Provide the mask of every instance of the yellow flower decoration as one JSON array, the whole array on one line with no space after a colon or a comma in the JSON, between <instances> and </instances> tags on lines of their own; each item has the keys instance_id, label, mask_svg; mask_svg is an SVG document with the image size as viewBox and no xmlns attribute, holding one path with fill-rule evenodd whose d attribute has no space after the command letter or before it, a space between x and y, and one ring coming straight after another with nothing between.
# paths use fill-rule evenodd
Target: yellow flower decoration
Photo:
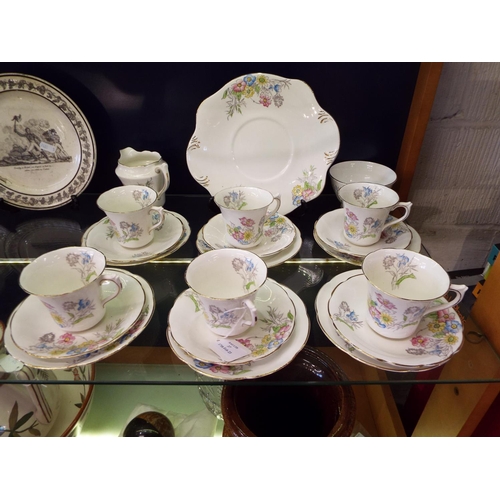
<instances>
[{"instance_id":1,"label":"yellow flower decoration","mask_svg":"<svg viewBox=\"0 0 500 500\"><path fill-rule=\"evenodd\" d=\"M248 231L245 231L243 237L244 240L246 241L250 241L252 238L252 232Z\"/></svg>"},{"instance_id":2,"label":"yellow flower decoration","mask_svg":"<svg viewBox=\"0 0 500 500\"><path fill-rule=\"evenodd\" d=\"M265 75L261 74L262 75L257 76L256 81L258 84L263 85L267 84L269 82L269 78Z\"/></svg>"},{"instance_id":3,"label":"yellow flower decoration","mask_svg":"<svg viewBox=\"0 0 500 500\"><path fill-rule=\"evenodd\" d=\"M297 196L301 194L302 192L302 187L299 185L297 185L293 187L292 191L293 195Z\"/></svg>"},{"instance_id":4,"label":"yellow flower decoration","mask_svg":"<svg viewBox=\"0 0 500 500\"><path fill-rule=\"evenodd\" d=\"M452 334L449 334L444 337L444 342L445 342L450 345L453 345L457 343L458 342L458 338L457 336Z\"/></svg>"},{"instance_id":5,"label":"yellow flower decoration","mask_svg":"<svg viewBox=\"0 0 500 500\"><path fill-rule=\"evenodd\" d=\"M246 98L251 98L254 94L255 92L254 87L248 86L247 86L243 92L242 95Z\"/></svg>"},{"instance_id":6,"label":"yellow flower decoration","mask_svg":"<svg viewBox=\"0 0 500 500\"><path fill-rule=\"evenodd\" d=\"M436 321L428 324L428 328L431 332L435 333L439 333L443 331L445 326L445 324L441 322L437 321Z\"/></svg>"},{"instance_id":7,"label":"yellow flower decoration","mask_svg":"<svg viewBox=\"0 0 500 500\"><path fill-rule=\"evenodd\" d=\"M347 228L348 233L351 234L355 235L357 231L357 226L354 224L349 224Z\"/></svg>"},{"instance_id":8,"label":"yellow flower decoration","mask_svg":"<svg viewBox=\"0 0 500 500\"><path fill-rule=\"evenodd\" d=\"M383 312L380 318L383 323L387 325L388 325L392 324L394 320L392 316L389 314L385 312Z\"/></svg>"}]
</instances>

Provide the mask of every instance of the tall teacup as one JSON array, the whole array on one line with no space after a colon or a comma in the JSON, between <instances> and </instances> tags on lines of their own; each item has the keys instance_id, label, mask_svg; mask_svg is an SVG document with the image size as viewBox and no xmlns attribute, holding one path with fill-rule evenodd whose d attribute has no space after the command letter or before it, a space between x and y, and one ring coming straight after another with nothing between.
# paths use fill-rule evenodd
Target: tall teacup
<instances>
[{"instance_id":1,"label":"tall teacup","mask_svg":"<svg viewBox=\"0 0 500 500\"><path fill-rule=\"evenodd\" d=\"M140 248L150 243L154 237L153 231L164 223L166 211L161 206L154 206L158 196L155 190L146 186L134 185L127 185L108 190L100 195L96 202L99 208L105 212L111 223L116 237L120 245L126 248Z\"/></svg>"},{"instance_id":2,"label":"tall teacup","mask_svg":"<svg viewBox=\"0 0 500 500\"><path fill-rule=\"evenodd\" d=\"M430 258L409 250L381 249L368 254L363 260L362 269L368 283L368 308L367 323L376 332L385 337L396 339L407 338L415 333L423 316L435 312L449 308L457 304L462 300L467 289L466 285L451 285L447 272L436 262ZM453 291L456 296L449 303L442 298L449 291ZM438 298L441 303L435 305Z\"/></svg>"},{"instance_id":3,"label":"tall teacup","mask_svg":"<svg viewBox=\"0 0 500 500\"><path fill-rule=\"evenodd\" d=\"M25 267L20 275L19 282L22 289L29 294L37 297L45 306L56 324L67 332L77 332L89 329L98 323L105 315L105 304L116 297L122 291L122 284L119 278L115 275L104 273L106 266L106 259L103 253L93 248L87 247L65 247L42 255ZM117 289L115 293L105 299L101 297L101 285L106 281L115 283Z\"/></svg>"},{"instance_id":4,"label":"tall teacup","mask_svg":"<svg viewBox=\"0 0 500 500\"><path fill-rule=\"evenodd\" d=\"M254 302L257 292L267 279L267 267L264 261L256 255L248 251L240 249L225 248L210 251L199 256L190 263L186 271L185 279L201 308L208 328L214 333L223 337L238 336L257 322L257 312Z\"/></svg>"},{"instance_id":5,"label":"tall teacup","mask_svg":"<svg viewBox=\"0 0 500 500\"><path fill-rule=\"evenodd\" d=\"M215 194L214 200L220 209L225 222L227 231L226 240L230 245L239 248L251 248L259 244L263 234L263 229L265 221L279 210L281 199L279 194L275 196L267 190L255 187L234 187L224 189ZM274 203L273 208L269 207Z\"/></svg>"},{"instance_id":6,"label":"tall teacup","mask_svg":"<svg viewBox=\"0 0 500 500\"><path fill-rule=\"evenodd\" d=\"M397 192L388 187L377 184L360 182L347 184L339 189L338 196L343 203L344 209L344 234L347 240L357 246L367 246L377 243L380 239L384 229L406 219L410 213L411 202L400 202ZM403 216L387 221L389 213L401 206L405 211Z\"/></svg>"}]
</instances>

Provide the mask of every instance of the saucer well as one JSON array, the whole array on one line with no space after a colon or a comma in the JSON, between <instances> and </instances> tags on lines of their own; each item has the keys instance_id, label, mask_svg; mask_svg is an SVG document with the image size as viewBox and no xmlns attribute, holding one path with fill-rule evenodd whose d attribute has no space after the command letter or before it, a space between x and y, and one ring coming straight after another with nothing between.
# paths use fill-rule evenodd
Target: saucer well
<instances>
[{"instance_id":1,"label":"saucer well","mask_svg":"<svg viewBox=\"0 0 500 500\"><path fill-rule=\"evenodd\" d=\"M383 248L388 248L405 249L411 244L412 234L407 225L403 222L398 223L385 229L380 240L375 244L367 246L357 246L348 241L344 234L344 209L337 209L321 216L316 222L314 228L318 237L325 243L336 250L356 257L363 257L376 250Z\"/></svg>"},{"instance_id":2,"label":"saucer well","mask_svg":"<svg viewBox=\"0 0 500 500\"><path fill-rule=\"evenodd\" d=\"M264 285L258 290L254 303L257 310L257 323L239 336L231 337L231 341L237 341L249 349L251 353L233 362L224 362L215 352L210 349L209 345L222 337L211 332L207 326L202 312L194 294L191 290L184 291L175 302L169 314L168 323L172 336L180 347L189 355L203 362L227 365L241 364L261 359L272 354L288 341L293 330L296 314L295 306L283 287L271 279L267 279Z\"/></svg>"},{"instance_id":3,"label":"saucer well","mask_svg":"<svg viewBox=\"0 0 500 500\"><path fill-rule=\"evenodd\" d=\"M117 270L112 273L119 277L122 284L122 292L105 306L105 314L101 321L90 329L75 333L66 332L56 326L47 309L37 297L30 295L23 301L18 309L14 312L9 320L13 342L21 349L32 356L39 358L63 359L75 357L85 353L94 351L114 342L130 328L139 317L145 302L145 293L140 283L135 277L126 275ZM113 294L116 290L116 285L104 282L102 286L102 294L104 298Z\"/></svg>"},{"instance_id":4,"label":"saucer well","mask_svg":"<svg viewBox=\"0 0 500 500\"><path fill-rule=\"evenodd\" d=\"M386 338L373 331L367 324L365 318L368 314L367 297L367 281L364 274L352 276L336 286L333 290L328 305L329 315L334 326L343 339L365 355L379 361L400 367L413 368L434 367L448 360L459 351L463 343L463 329L461 321L457 313L451 308L424 316L419 326L419 330L412 336L408 338L395 340Z\"/></svg>"},{"instance_id":5,"label":"saucer well","mask_svg":"<svg viewBox=\"0 0 500 500\"><path fill-rule=\"evenodd\" d=\"M107 217L104 218L87 229L82 238L82 246L90 246L103 252L106 256L108 265L128 266L141 264L170 254L177 250L187 239L190 233L189 226L185 218L174 212L167 212L165 222L159 229L154 231L154 238L152 242L142 248L134 249L125 248L120 245L117 240Z\"/></svg>"},{"instance_id":6,"label":"saucer well","mask_svg":"<svg viewBox=\"0 0 500 500\"><path fill-rule=\"evenodd\" d=\"M296 232L296 227L285 215L275 214L265 221L263 231L263 235L259 244L248 249L261 258L277 254L293 244ZM232 247L227 238L226 224L221 214L218 214L210 219L202 229L203 239L213 248L223 248Z\"/></svg>"},{"instance_id":7,"label":"saucer well","mask_svg":"<svg viewBox=\"0 0 500 500\"><path fill-rule=\"evenodd\" d=\"M169 326L167 329L167 339L172 350L180 360L184 362L196 372L211 378L222 380L240 380L260 378L271 374L288 365L303 348L306 344L309 336L310 328L310 323L306 308L300 297L287 287L283 287L296 307L296 319L294 328L289 340L271 355L259 360L237 365L229 366L202 362L190 356L177 344L173 338Z\"/></svg>"},{"instance_id":8,"label":"saucer well","mask_svg":"<svg viewBox=\"0 0 500 500\"><path fill-rule=\"evenodd\" d=\"M117 272L134 278L140 283L145 295L145 302L138 318L125 334L120 337L114 342L100 349L75 357L70 357L62 359L48 358L40 358L32 356L21 349L13 342L10 321L8 323L5 332L5 346L9 354L26 365L35 368L50 370L65 370L98 362L108 357L122 349L136 338L142 333L149 323L155 310L155 304L154 293L148 282L143 278L123 270L111 269L107 270ZM20 305L16 309L13 314L19 309Z\"/></svg>"}]
</instances>

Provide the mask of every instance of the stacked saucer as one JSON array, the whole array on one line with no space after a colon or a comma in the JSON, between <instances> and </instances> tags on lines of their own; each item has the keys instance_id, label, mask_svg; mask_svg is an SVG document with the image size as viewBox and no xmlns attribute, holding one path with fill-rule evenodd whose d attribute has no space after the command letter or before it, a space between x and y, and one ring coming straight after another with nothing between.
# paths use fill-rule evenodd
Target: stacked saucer
<instances>
[{"instance_id":1,"label":"stacked saucer","mask_svg":"<svg viewBox=\"0 0 500 500\"><path fill-rule=\"evenodd\" d=\"M337 209L321 216L315 223L313 231L313 236L318 245L327 253L341 260L357 265L361 265L365 256L369 253L379 249L386 248L406 249L420 252L421 248L421 239L416 230L404 222L400 222L389 227L383 232L380 240L375 244L368 246L361 246L355 245L348 241L344 234L344 209ZM388 220L392 219L391 215Z\"/></svg>"},{"instance_id":2,"label":"stacked saucer","mask_svg":"<svg viewBox=\"0 0 500 500\"><path fill-rule=\"evenodd\" d=\"M164 225L154 231L154 238L150 243L140 248L135 249L123 247L118 241L108 216L102 219L87 229L82 238L81 246L89 246L97 249L105 254L108 264L118 266L131 266L141 264L170 255L183 246L189 238L191 231L188 221L180 214L170 211L166 213Z\"/></svg>"},{"instance_id":3,"label":"stacked saucer","mask_svg":"<svg viewBox=\"0 0 500 500\"><path fill-rule=\"evenodd\" d=\"M293 257L300 249L302 241L299 229L285 216L279 214L275 214L267 219L264 224L264 230L262 238L259 244L249 249L251 251L263 259L268 268L278 265ZM209 220L201 229L198 233L196 244L197 248L200 253L204 253L211 250L223 248L231 248L232 246L226 231L225 222L220 213Z\"/></svg>"},{"instance_id":4,"label":"stacked saucer","mask_svg":"<svg viewBox=\"0 0 500 500\"><path fill-rule=\"evenodd\" d=\"M417 372L429 370L442 365L460 350L463 343L463 326L458 314L451 308L424 316L417 331L409 338L396 340L383 337L370 328L365 320L368 310L366 298L367 292L367 281L360 269L339 274L323 286L316 297L315 306L318 323L324 333L334 345L355 359L370 366L392 372ZM444 302L443 298L436 302Z\"/></svg>"},{"instance_id":5,"label":"stacked saucer","mask_svg":"<svg viewBox=\"0 0 500 500\"><path fill-rule=\"evenodd\" d=\"M106 272L116 275L122 283L122 292L106 305L106 312L102 320L93 327L83 331L71 333L58 329L46 308L37 297L30 295L18 305L9 318L5 333L5 346L12 356L26 365L36 368L54 370L64 369L91 364L106 358L126 346L146 328L154 312L155 302L153 291L148 282L141 277L120 269L106 268ZM116 288L113 283L104 283L102 287L103 297L111 296Z\"/></svg>"},{"instance_id":6,"label":"stacked saucer","mask_svg":"<svg viewBox=\"0 0 500 500\"><path fill-rule=\"evenodd\" d=\"M196 372L212 378L227 380L238 380L258 378L274 373L290 363L305 345L309 336L310 324L304 303L293 291L268 278L262 287L258 290L255 302L257 313L257 321L255 325L241 334L230 338L232 342L242 345L248 349L247 354L233 361L226 362L211 348L213 344L222 338L209 330L206 324L199 304L191 290L187 290L180 294L169 313L167 333L167 338L170 346L179 359L184 362Z\"/></svg>"}]
</instances>

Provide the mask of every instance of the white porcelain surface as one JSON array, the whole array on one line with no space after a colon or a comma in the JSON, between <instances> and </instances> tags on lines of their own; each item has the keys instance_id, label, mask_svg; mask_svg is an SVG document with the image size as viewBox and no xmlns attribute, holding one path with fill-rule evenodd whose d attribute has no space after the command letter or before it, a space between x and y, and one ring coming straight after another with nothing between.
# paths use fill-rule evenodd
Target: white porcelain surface
<instances>
[{"instance_id":1,"label":"white porcelain surface","mask_svg":"<svg viewBox=\"0 0 500 500\"><path fill-rule=\"evenodd\" d=\"M298 206L319 196L324 187L327 170L338 155L340 140L338 127L333 118L319 106L310 87L302 81L261 73L256 73L236 78L226 84L217 92L202 102L197 111L195 131L188 145L186 156L189 170L196 181L214 195L223 188L241 185L250 185L266 189L274 194L281 193L280 212L286 215Z\"/></svg>"},{"instance_id":2,"label":"white porcelain surface","mask_svg":"<svg viewBox=\"0 0 500 500\"><path fill-rule=\"evenodd\" d=\"M50 83L33 76L21 74L0 74L0 197L10 204L24 208L38 210L55 208L72 202L72 196L77 196L85 190L92 178L96 163L96 147L93 133L87 120L75 103L65 94Z\"/></svg>"},{"instance_id":3,"label":"white porcelain surface","mask_svg":"<svg viewBox=\"0 0 500 500\"><path fill-rule=\"evenodd\" d=\"M366 278L362 275L356 275L339 284L332 292L328 305L328 311L334 326L343 339L365 355L392 365L411 369L438 365L447 360L459 351L463 343L463 330L461 321L457 313L452 308L445 310L442 314L433 313L423 318L416 333L411 337L404 339L389 339L378 334L367 325L366 318L369 312L366 298L368 285Z\"/></svg>"},{"instance_id":4,"label":"white porcelain surface","mask_svg":"<svg viewBox=\"0 0 500 500\"><path fill-rule=\"evenodd\" d=\"M241 336L232 337L232 341L237 341L252 351L250 354L233 362L225 362L209 347L218 337L207 328L200 307L193 294L190 290L184 291L175 302L169 314L168 323L172 336L180 347L189 355L201 361L228 365L241 364L254 360L261 359L273 353L288 340L293 329L296 315L295 306L283 287L269 278L264 285L258 291L254 302L257 310L258 322Z\"/></svg>"},{"instance_id":5,"label":"white porcelain surface","mask_svg":"<svg viewBox=\"0 0 500 500\"><path fill-rule=\"evenodd\" d=\"M105 314L101 321L90 329L74 333L64 332L54 328L54 322L40 301L35 296L30 296L23 301L9 319L12 339L16 346L32 356L39 358L46 358L57 359L72 358L88 352L92 352L114 342L121 336L137 321L145 303L145 293L139 281L134 277L119 273L114 273L122 283L122 293L107 305ZM103 298L114 293L114 283L104 283L102 289Z\"/></svg>"},{"instance_id":6,"label":"white porcelain surface","mask_svg":"<svg viewBox=\"0 0 500 500\"><path fill-rule=\"evenodd\" d=\"M258 245L251 248L252 252L263 258L273 255L285 250L288 246L292 245L296 234L296 227L287 217L280 214L276 214L267 219L264 223L262 238ZM204 240L211 248L232 248L231 244L226 238L226 228L224 220L220 213L210 219L202 228L202 235Z\"/></svg>"},{"instance_id":7,"label":"white porcelain surface","mask_svg":"<svg viewBox=\"0 0 500 500\"><path fill-rule=\"evenodd\" d=\"M338 333L331 319L328 308L329 300L334 289L341 283L351 277L363 275L360 269L342 273L336 276L322 286L317 295L315 301L316 318L321 329L328 339L338 348L353 358L369 366L387 371L396 372L413 372L426 371L437 367L446 362L449 358L445 358L442 362L422 367L400 367L366 355L354 347L342 337Z\"/></svg>"},{"instance_id":8,"label":"white porcelain surface","mask_svg":"<svg viewBox=\"0 0 500 500\"><path fill-rule=\"evenodd\" d=\"M174 340L168 328L167 329L167 338L170 346L178 358L189 366L196 372L212 378L224 380L239 380L259 378L273 373L288 365L303 348L306 344L309 336L310 328L310 323L305 306L301 299L290 289L283 287L295 305L296 311L296 319L293 331L288 341L271 355L257 361L252 361L246 364L229 366L225 365L206 363L200 361L188 355Z\"/></svg>"},{"instance_id":9,"label":"white porcelain surface","mask_svg":"<svg viewBox=\"0 0 500 500\"><path fill-rule=\"evenodd\" d=\"M187 220L179 214L174 212L167 212L164 225L154 232L154 237L151 243L140 249L128 249L123 247L117 242L113 232L110 228L109 221L107 216L87 229L82 238L82 245L91 246L101 250L106 256L108 264L116 266L125 266L136 265L166 256L179 249L188 239L191 231Z\"/></svg>"},{"instance_id":10,"label":"white porcelain surface","mask_svg":"<svg viewBox=\"0 0 500 500\"><path fill-rule=\"evenodd\" d=\"M383 248L389 248L404 249L409 247L412 242L412 232L407 224L403 222L398 223L394 226L389 226L383 233L379 241L369 246L358 246L347 240L344 234L344 209L338 209L326 213L317 220L314 226L314 230L317 236L322 242L331 247L336 251L355 257L363 257L376 250Z\"/></svg>"},{"instance_id":11,"label":"white porcelain surface","mask_svg":"<svg viewBox=\"0 0 500 500\"><path fill-rule=\"evenodd\" d=\"M145 303L137 320L126 332L114 342L98 350L84 354L80 356L63 359L49 358L41 358L30 355L21 349L13 342L10 322L8 322L5 332L5 345L9 353L15 358L28 366L49 370L64 370L97 362L107 358L127 345L133 340L145 329L152 317L155 307L155 302L153 290L147 281L141 277L128 272L124 270L112 269L109 270L120 275L135 278L141 285L145 295ZM20 305L14 310L13 315L19 309Z\"/></svg>"}]
</instances>

